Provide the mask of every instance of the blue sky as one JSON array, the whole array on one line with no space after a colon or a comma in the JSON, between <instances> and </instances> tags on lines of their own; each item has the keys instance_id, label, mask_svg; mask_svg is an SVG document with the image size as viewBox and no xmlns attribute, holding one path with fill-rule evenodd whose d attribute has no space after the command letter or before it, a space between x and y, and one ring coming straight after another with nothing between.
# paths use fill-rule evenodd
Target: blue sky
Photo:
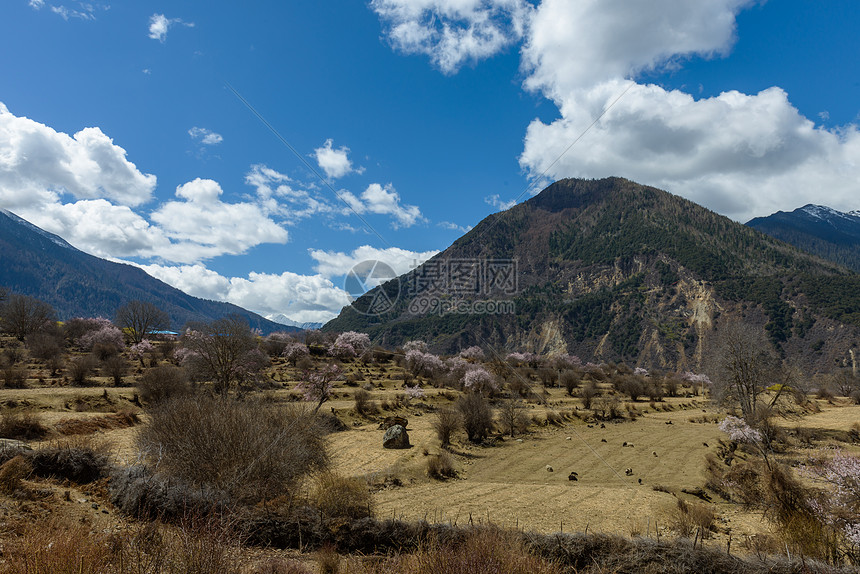
<instances>
[{"instance_id":1,"label":"blue sky","mask_svg":"<svg viewBox=\"0 0 860 574\"><path fill-rule=\"evenodd\" d=\"M860 109L860 81L857 77L859 6L850 0L803 1L681 0L413 0L252 2L5 0L0 9L0 205L94 254L141 265L150 273L196 296L230 301L266 315L281 313L298 321L325 321L348 302L342 276L362 259L382 259L400 273L446 246L489 213L523 200L555 178L617 175L673 191L740 221L813 202L844 210L859 209L860 141L856 126ZM299 158L243 103L242 98L298 152Z\"/></svg>"}]
</instances>

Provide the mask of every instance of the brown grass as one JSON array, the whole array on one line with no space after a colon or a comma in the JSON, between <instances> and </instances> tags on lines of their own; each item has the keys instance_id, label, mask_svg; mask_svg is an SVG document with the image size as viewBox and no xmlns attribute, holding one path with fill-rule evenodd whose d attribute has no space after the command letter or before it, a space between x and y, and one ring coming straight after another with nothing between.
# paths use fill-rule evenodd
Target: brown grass
<instances>
[{"instance_id":1,"label":"brown grass","mask_svg":"<svg viewBox=\"0 0 860 574\"><path fill-rule=\"evenodd\" d=\"M95 433L101 431L121 429L134 426L140 422L140 418L137 413L129 411L122 411L117 413L103 416L86 418L64 419L55 424L55 428L61 435L82 435Z\"/></svg>"}]
</instances>

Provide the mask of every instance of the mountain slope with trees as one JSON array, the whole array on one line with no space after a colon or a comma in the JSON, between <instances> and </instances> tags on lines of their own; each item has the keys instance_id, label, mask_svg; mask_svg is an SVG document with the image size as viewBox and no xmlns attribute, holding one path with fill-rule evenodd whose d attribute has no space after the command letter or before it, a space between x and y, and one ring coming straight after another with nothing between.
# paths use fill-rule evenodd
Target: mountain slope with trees
<instances>
[{"instance_id":1,"label":"mountain slope with trees","mask_svg":"<svg viewBox=\"0 0 860 574\"><path fill-rule=\"evenodd\" d=\"M551 185L535 197L504 212L490 215L447 249L412 272L369 292L325 326L324 330L363 330L379 342L395 346L409 339L425 339L439 350L453 350L475 344L494 349L576 353L586 360L615 360L677 368L700 364L716 326L731 317L763 325L777 349L816 369L830 369L835 362L846 361L860 326L860 275L811 255L672 194L617 177L598 180L562 180ZM518 283L513 292L487 269L507 261L516 261ZM471 310L479 300L512 302L513 312L480 313L444 312L454 308ZM383 292L396 303L385 313L368 312Z\"/></svg>"},{"instance_id":2,"label":"mountain slope with trees","mask_svg":"<svg viewBox=\"0 0 860 574\"><path fill-rule=\"evenodd\" d=\"M777 239L787 242L803 250L854 270L860 272L860 212L843 213L828 207L809 204L790 212L778 212L767 217L754 218L747 225Z\"/></svg>"},{"instance_id":3,"label":"mountain slope with trees","mask_svg":"<svg viewBox=\"0 0 860 574\"><path fill-rule=\"evenodd\" d=\"M173 329L179 329L189 321L208 322L232 314L245 318L251 327L266 332L299 330L278 324L235 305L193 297L152 277L139 268L94 257L75 248L59 237L42 230L8 211L0 210L0 284L11 291L34 297L51 305L61 320L78 316L89 317L114 317L118 309L130 301L137 300L151 302L167 313Z\"/></svg>"}]
</instances>

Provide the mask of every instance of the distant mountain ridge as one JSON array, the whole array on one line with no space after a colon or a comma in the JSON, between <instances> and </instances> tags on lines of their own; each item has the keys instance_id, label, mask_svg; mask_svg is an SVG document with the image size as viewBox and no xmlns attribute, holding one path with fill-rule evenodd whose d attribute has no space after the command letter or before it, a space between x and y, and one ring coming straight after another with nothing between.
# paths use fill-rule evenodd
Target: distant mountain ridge
<instances>
[{"instance_id":1,"label":"distant mountain ridge","mask_svg":"<svg viewBox=\"0 0 860 574\"><path fill-rule=\"evenodd\" d=\"M298 328L302 330L317 330L322 327L323 323L315 322L299 322L291 319L285 315L280 313L266 315L265 318L279 324Z\"/></svg>"},{"instance_id":2,"label":"distant mountain ridge","mask_svg":"<svg viewBox=\"0 0 860 574\"><path fill-rule=\"evenodd\" d=\"M209 321L232 314L237 314L247 319L251 327L265 332L300 330L273 322L245 309L228 303L206 300L191 296L150 276L137 267L104 260L80 251L61 238L34 225L6 210L0 210L0 285L15 292L35 297L51 304L62 320L77 316L92 317L101 316L112 318L119 307L126 302L135 299L152 302L169 314L173 329L181 329L188 321Z\"/></svg>"},{"instance_id":3,"label":"distant mountain ridge","mask_svg":"<svg viewBox=\"0 0 860 574\"><path fill-rule=\"evenodd\" d=\"M720 323L737 318L764 327L777 347L812 370L825 370L849 360L860 329L860 276L667 192L619 178L599 180L568 179L554 183L533 198L506 211L490 215L438 255L411 272L368 292L322 328L326 331L358 330L369 333L376 342L394 346L411 339L424 339L437 351L453 351L475 344L501 352L525 350L543 353L570 352L585 360L622 361L639 365L681 369L699 367ZM517 261L518 283L512 294L489 281L480 266L498 261ZM512 301L514 313L442 312L415 303L434 300L449 309L475 309L475 301ZM455 268L467 279L457 291L435 288L427 276ZM380 300L396 302L384 313L369 312ZM463 268L463 262L477 262L473 272Z\"/></svg>"},{"instance_id":4,"label":"distant mountain ridge","mask_svg":"<svg viewBox=\"0 0 860 574\"><path fill-rule=\"evenodd\" d=\"M860 272L860 211L843 212L824 206L809 204L790 212L781 211L766 217L753 218L747 225L777 239L787 242L801 249L854 270Z\"/></svg>"}]
</instances>

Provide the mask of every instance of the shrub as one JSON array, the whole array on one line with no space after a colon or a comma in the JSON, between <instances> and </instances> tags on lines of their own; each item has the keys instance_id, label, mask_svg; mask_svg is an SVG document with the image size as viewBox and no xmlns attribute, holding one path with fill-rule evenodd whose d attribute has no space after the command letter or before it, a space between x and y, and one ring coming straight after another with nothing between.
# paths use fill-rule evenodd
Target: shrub
<instances>
[{"instance_id":1,"label":"shrub","mask_svg":"<svg viewBox=\"0 0 860 574\"><path fill-rule=\"evenodd\" d=\"M486 393L495 391L498 387L494 377L482 367L475 367L467 371L463 378L463 385L465 389L478 393Z\"/></svg>"},{"instance_id":2,"label":"shrub","mask_svg":"<svg viewBox=\"0 0 860 574\"><path fill-rule=\"evenodd\" d=\"M183 396L191 393L191 389L183 369L170 365L161 365L146 372L138 381L137 386L140 397L144 402L152 405L175 396Z\"/></svg>"},{"instance_id":3,"label":"shrub","mask_svg":"<svg viewBox=\"0 0 860 574\"><path fill-rule=\"evenodd\" d=\"M513 437L517 433L525 432L528 428L529 420L522 401L517 398L511 398L502 402L501 408L499 410L499 420L503 431Z\"/></svg>"},{"instance_id":4,"label":"shrub","mask_svg":"<svg viewBox=\"0 0 860 574\"><path fill-rule=\"evenodd\" d=\"M342 522L354 520L372 516L372 498L366 482L358 478L346 477L329 472L325 472L318 476L313 491L313 502L315 506L326 520Z\"/></svg>"},{"instance_id":5,"label":"shrub","mask_svg":"<svg viewBox=\"0 0 860 574\"><path fill-rule=\"evenodd\" d=\"M104 477L107 473L109 466L107 457L86 446L65 445L39 449L27 454L33 467L33 472L40 477L66 479L79 484L87 484Z\"/></svg>"},{"instance_id":6,"label":"shrub","mask_svg":"<svg viewBox=\"0 0 860 574\"><path fill-rule=\"evenodd\" d=\"M88 384L89 382L88 378L97 366L97 361L92 355L84 355L73 359L69 361L68 366L70 378L74 385L81 386Z\"/></svg>"},{"instance_id":7,"label":"shrub","mask_svg":"<svg viewBox=\"0 0 860 574\"><path fill-rule=\"evenodd\" d=\"M355 411L362 416L369 416L379 412L379 408L376 402L372 400L369 391L362 389L357 389L354 393L353 397L355 402Z\"/></svg>"},{"instance_id":8,"label":"shrub","mask_svg":"<svg viewBox=\"0 0 860 574\"><path fill-rule=\"evenodd\" d=\"M9 495L21 488L21 482L29 476L33 470L32 466L28 460L20 454L0 465L0 493Z\"/></svg>"},{"instance_id":9,"label":"shrub","mask_svg":"<svg viewBox=\"0 0 860 574\"><path fill-rule=\"evenodd\" d=\"M679 536L689 538L698 532L699 536L703 538L708 538L710 533L714 528L714 523L716 515L714 510L710 507L706 505L698 503L688 503L679 498L675 506L674 512L672 516L672 525Z\"/></svg>"},{"instance_id":10,"label":"shrub","mask_svg":"<svg viewBox=\"0 0 860 574\"><path fill-rule=\"evenodd\" d=\"M433 427L443 447L449 445L451 436L461 425L461 417L459 412L449 408L442 408L436 414L436 420L433 421Z\"/></svg>"},{"instance_id":11,"label":"shrub","mask_svg":"<svg viewBox=\"0 0 860 574\"><path fill-rule=\"evenodd\" d=\"M0 417L0 437L24 441L40 440L46 437L49 432L48 428L43 425L41 421L41 417L36 413L28 411L21 412L13 410L5 410Z\"/></svg>"},{"instance_id":12,"label":"shrub","mask_svg":"<svg viewBox=\"0 0 860 574\"><path fill-rule=\"evenodd\" d=\"M318 417L310 410L298 407L285 408L257 401L242 401L198 395L175 397L158 403L150 410L150 421L139 434L139 445L166 475L182 479L193 486L208 487L223 491L239 501L259 501L289 492L308 472L324 470L329 463L325 445L325 432Z\"/></svg>"},{"instance_id":13,"label":"shrub","mask_svg":"<svg viewBox=\"0 0 860 574\"><path fill-rule=\"evenodd\" d=\"M23 389L27 387L26 382L28 372L24 369L13 366L8 366L2 369L2 380L4 388L13 389Z\"/></svg>"},{"instance_id":14,"label":"shrub","mask_svg":"<svg viewBox=\"0 0 860 574\"><path fill-rule=\"evenodd\" d=\"M105 359L102 366L104 374L112 379L113 384L116 386L122 385L122 379L128 371L128 365L125 359L119 355L114 355Z\"/></svg>"},{"instance_id":15,"label":"shrub","mask_svg":"<svg viewBox=\"0 0 860 574\"><path fill-rule=\"evenodd\" d=\"M592 404L595 398L599 396L600 392L596 385L593 381L589 381L582 389L580 393L580 397L582 401L584 408L589 410L592 408Z\"/></svg>"},{"instance_id":16,"label":"shrub","mask_svg":"<svg viewBox=\"0 0 860 574\"><path fill-rule=\"evenodd\" d=\"M565 389L569 396L573 396L573 391L580 387L580 377L575 371L569 370L563 370L560 375L560 383Z\"/></svg>"},{"instance_id":17,"label":"shrub","mask_svg":"<svg viewBox=\"0 0 860 574\"><path fill-rule=\"evenodd\" d=\"M487 399L477 392L470 392L461 397L457 402L457 408L461 415L463 427L467 434L469 440L473 442L480 442L484 440L492 429L493 421L493 417L492 410Z\"/></svg>"},{"instance_id":18,"label":"shrub","mask_svg":"<svg viewBox=\"0 0 860 574\"><path fill-rule=\"evenodd\" d=\"M439 480L443 480L447 478L453 478L457 476L452 457L446 451L442 451L441 453L428 457L426 465L427 475L431 478Z\"/></svg>"},{"instance_id":19,"label":"shrub","mask_svg":"<svg viewBox=\"0 0 860 574\"><path fill-rule=\"evenodd\" d=\"M62 353L62 338L56 334L47 332L38 332L27 336L26 343L32 357L40 360L45 361Z\"/></svg>"}]
</instances>

